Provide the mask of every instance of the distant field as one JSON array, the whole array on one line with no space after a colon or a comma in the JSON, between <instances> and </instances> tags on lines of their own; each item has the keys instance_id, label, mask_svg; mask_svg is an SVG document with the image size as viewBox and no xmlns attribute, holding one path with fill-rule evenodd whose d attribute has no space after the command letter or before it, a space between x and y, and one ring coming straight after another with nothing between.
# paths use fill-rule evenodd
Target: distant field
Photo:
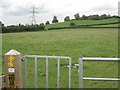
<instances>
[{"instance_id":1,"label":"distant field","mask_svg":"<svg viewBox=\"0 0 120 90\"><path fill-rule=\"evenodd\" d=\"M99 24L112 23L118 22L118 19L114 18L111 18L111 19L97 20L77 20L65 22L63 22L52 24L46 25L46 29L51 28L62 27L66 27L70 26L70 22L73 22L77 25L84 25L95 24Z\"/></svg>"},{"instance_id":2,"label":"distant field","mask_svg":"<svg viewBox=\"0 0 120 90\"><path fill-rule=\"evenodd\" d=\"M93 27L120 27L119 24L112 24L108 25L104 25L92 26Z\"/></svg>"},{"instance_id":3,"label":"distant field","mask_svg":"<svg viewBox=\"0 0 120 90\"><path fill-rule=\"evenodd\" d=\"M30 54L45 55L72 56L73 58L73 64L78 63L78 57L82 56L87 57L117 57L118 55L118 30L116 29L108 29L104 28L106 29L81 29L61 30L57 30L38 32L33 32L19 33L15 33L3 34L3 56L8 50L13 49L17 50L23 54L21 55ZM84 77L118 77L118 62L84 62ZM117 88L118 86L118 82L116 81L111 81L113 82L107 81L84 81L84 87L87 88ZM56 64L58 63L54 60L50 60L49 63L49 70L50 70L49 74L50 86L51 88L56 87L56 77L57 69ZM38 76L39 84L38 82L39 87L45 88L45 60L42 60L38 62L38 67L39 67L38 72ZM61 69L61 87L65 87L64 88L68 86L68 68L64 68L64 66L68 65L68 62L63 60L60 67ZM34 67L33 69L34 64L33 60L29 58L28 67L28 87L34 87ZM78 69L76 68L72 70L72 87L77 88L78 86Z\"/></svg>"}]
</instances>

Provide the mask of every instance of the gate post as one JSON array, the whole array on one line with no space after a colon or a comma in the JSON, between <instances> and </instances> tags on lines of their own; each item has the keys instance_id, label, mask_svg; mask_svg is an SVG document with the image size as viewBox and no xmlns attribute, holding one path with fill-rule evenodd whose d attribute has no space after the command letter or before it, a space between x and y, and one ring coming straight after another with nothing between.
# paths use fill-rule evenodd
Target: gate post
<instances>
[{"instance_id":1,"label":"gate post","mask_svg":"<svg viewBox=\"0 0 120 90\"><path fill-rule=\"evenodd\" d=\"M5 54L5 74L6 78L5 76L6 81L6 85L5 83L6 88L22 88L22 72L21 57L21 53L17 52L18 51L11 49L13 50L11 50Z\"/></svg>"}]
</instances>

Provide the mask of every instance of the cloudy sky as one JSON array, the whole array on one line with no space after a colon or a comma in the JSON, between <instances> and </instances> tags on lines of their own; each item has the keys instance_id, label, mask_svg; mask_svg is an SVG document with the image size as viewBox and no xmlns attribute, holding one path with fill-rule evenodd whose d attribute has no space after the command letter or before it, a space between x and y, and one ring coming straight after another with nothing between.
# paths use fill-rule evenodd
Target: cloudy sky
<instances>
[{"instance_id":1,"label":"cloudy sky","mask_svg":"<svg viewBox=\"0 0 120 90\"><path fill-rule=\"evenodd\" d=\"M45 23L47 20L51 22L53 18L54 15L57 16L58 20L62 22L63 21L65 16L70 16L70 18L74 18L74 14L79 13L81 17L83 14L88 15L94 14L98 14L100 15L106 13L104 14L118 15L118 4L119 0L0 0L0 21L1 21L6 25L10 25L14 24L18 25L19 23L24 24L31 24L31 13L30 13L32 9L31 9L33 6L33 4L36 8L37 13L36 18L38 24L41 23Z\"/></svg>"}]
</instances>

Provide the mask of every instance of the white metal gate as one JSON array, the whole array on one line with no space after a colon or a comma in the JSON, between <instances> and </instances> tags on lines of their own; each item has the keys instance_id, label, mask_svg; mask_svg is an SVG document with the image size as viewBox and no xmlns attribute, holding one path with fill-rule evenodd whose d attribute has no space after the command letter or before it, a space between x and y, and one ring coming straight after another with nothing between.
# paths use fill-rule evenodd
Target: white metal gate
<instances>
[{"instance_id":1,"label":"white metal gate","mask_svg":"<svg viewBox=\"0 0 120 90\"><path fill-rule=\"evenodd\" d=\"M48 56L32 55L25 55L24 57L25 61L24 66L24 88L27 88L27 68L26 63L27 65L27 58L34 58L34 62L35 62L34 66L35 70L34 75L34 87L37 88L38 88L38 78L37 73L38 75L37 68L38 70L37 65L38 58L45 58L46 60L46 88L49 88L48 74L48 70L49 66L48 67L49 59L53 58L51 59L56 59L57 61L57 88L60 88L60 60L62 59L69 60L69 70L68 85L69 85L68 88L71 88L71 81L72 69L71 71L72 65L72 59L71 57L61 56ZM79 72L78 73L79 77L78 81L79 79L79 88L81 88L82 90L83 86L83 80L97 80L112 81L116 81L120 80L120 78L95 78L87 77L83 77L83 61L120 61L120 59L118 58L100 58L86 57L82 57L78 59L78 62L80 63L74 65L79 67L78 68Z\"/></svg>"},{"instance_id":2,"label":"white metal gate","mask_svg":"<svg viewBox=\"0 0 120 90\"><path fill-rule=\"evenodd\" d=\"M120 80L120 78L95 78L87 77L83 77L83 61L114 61L112 62L116 61L120 61L120 58L103 58L89 57L83 57L79 58L79 64L74 64L78 66L79 66L79 71L80 69L79 74L80 79L79 80L81 81L78 81L82 83L80 84L79 82L80 85L79 86L83 88L83 80L100 80L104 81L102 80L107 81L116 81Z\"/></svg>"},{"instance_id":3,"label":"white metal gate","mask_svg":"<svg viewBox=\"0 0 120 90\"><path fill-rule=\"evenodd\" d=\"M48 71L49 65L48 67L49 59L53 58L51 59L56 59L57 61L57 88L60 88L60 59L70 60L69 61L69 71L68 84L69 86L67 87L71 88L71 73L72 75L71 71L72 59L71 57L61 56L47 56L33 55L25 55L24 58L25 62L24 67L24 88L27 88L27 65L26 67L27 63L27 58L34 58L34 62L35 62L34 66L35 70L34 75L34 87L37 88L38 88L38 78L37 73L38 75L37 68L37 64L38 58L45 58L46 60L46 88L49 88L49 84L48 81L49 83L48 79L49 81L48 76Z\"/></svg>"}]
</instances>

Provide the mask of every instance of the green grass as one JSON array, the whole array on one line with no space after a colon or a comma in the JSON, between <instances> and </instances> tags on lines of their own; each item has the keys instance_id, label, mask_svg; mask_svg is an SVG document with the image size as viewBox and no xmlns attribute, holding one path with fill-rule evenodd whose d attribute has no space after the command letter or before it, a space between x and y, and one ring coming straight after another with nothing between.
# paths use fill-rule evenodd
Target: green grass
<instances>
[{"instance_id":1,"label":"green grass","mask_svg":"<svg viewBox=\"0 0 120 90\"><path fill-rule=\"evenodd\" d=\"M47 55L69 56L72 56L73 60L73 64L78 63L78 57L82 56L87 57L117 57L118 55L118 30L116 29L73 29L69 30L56 30L40 32L33 32L19 33L15 33L3 34L3 56L8 50L13 49L17 50L22 53L22 55L28 54ZM118 77L118 63L116 62L90 62L84 61L84 77ZM118 86L118 82L116 81L111 81L113 82L107 81L84 81L84 87L87 88L102 88L100 87L107 88L117 88ZM49 82L49 87L51 88L56 87L57 67L56 68L57 62L56 60L50 60L49 63ZM38 76L39 84L38 82L39 87L41 87L45 88L45 60L39 59L38 62ZM61 66L60 64L61 74L61 87L68 87L68 68L64 68L64 66L68 65L68 61L62 60L61 61ZM28 68L28 79L27 77L28 83L28 87L34 87L34 63L33 59L29 59L27 64ZM72 71L72 87L77 88L78 86L78 68L73 68Z\"/></svg>"},{"instance_id":2,"label":"green grass","mask_svg":"<svg viewBox=\"0 0 120 90\"><path fill-rule=\"evenodd\" d=\"M104 25L92 26L93 27L119 27L119 24L112 24L108 25Z\"/></svg>"},{"instance_id":3,"label":"green grass","mask_svg":"<svg viewBox=\"0 0 120 90\"><path fill-rule=\"evenodd\" d=\"M46 29L51 28L62 27L66 27L70 26L70 22L73 22L77 25L82 25L95 24L100 24L111 23L118 22L118 19L114 18L111 18L111 19L97 20L77 20L65 22L63 22L52 24L46 25Z\"/></svg>"}]
</instances>

